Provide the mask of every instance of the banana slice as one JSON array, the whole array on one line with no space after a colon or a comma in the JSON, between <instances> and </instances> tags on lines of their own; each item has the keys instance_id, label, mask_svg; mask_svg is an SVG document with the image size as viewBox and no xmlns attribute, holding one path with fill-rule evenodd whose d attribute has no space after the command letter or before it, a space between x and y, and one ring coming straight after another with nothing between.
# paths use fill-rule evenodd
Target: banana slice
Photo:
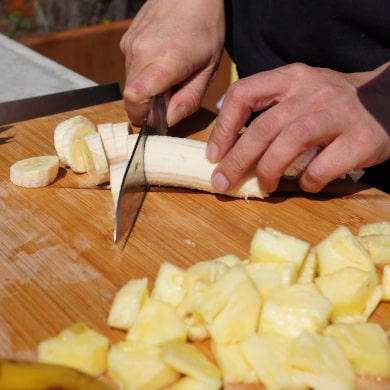
<instances>
[{"instance_id":1,"label":"banana slice","mask_svg":"<svg viewBox=\"0 0 390 390\"><path fill-rule=\"evenodd\" d=\"M92 134L88 135L83 138L84 144L83 152L83 156L87 172L90 176L94 183L94 184L98 185L109 181L109 168L108 163L100 134L97 132Z\"/></svg>"},{"instance_id":2,"label":"banana slice","mask_svg":"<svg viewBox=\"0 0 390 390\"><path fill-rule=\"evenodd\" d=\"M128 157L127 158L128 153L127 148L127 137L129 134L129 123L125 122L118 123L114 123L112 127L113 135L116 151L116 156L113 162L125 161Z\"/></svg>"},{"instance_id":3,"label":"banana slice","mask_svg":"<svg viewBox=\"0 0 390 390\"><path fill-rule=\"evenodd\" d=\"M79 124L83 124L87 126L94 127L93 123L87 118L81 115L77 115L61 122L57 125L54 131L54 145L61 164L69 166L66 159L65 155L65 151L63 145L63 138L66 132L67 132L73 127Z\"/></svg>"},{"instance_id":4,"label":"banana slice","mask_svg":"<svg viewBox=\"0 0 390 390\"><path fill-rule=\"evenodd\" d=\"M10 179L13 184L23 187L32 188L44 187L53 182L58 174L59 166L59 158L54 155L48 155L46 156L38 156L25 159L15 162L10 168Z\"/></svg>"},{"instance_id":5,"label":"banana slice","mask_svg":"<svg viewBox=\"0 0 390 390\"><path fill-rule=\"evenodd\" d=\"M102 124L98 124L97 128L102 140L105 152L108 160L110 164L116 159L117 153L114 137L113 132L113 124L111 123L104 123Z\"/></svg>"},{"instance_id":6,"label":"banana slice","mask_svg":"<svg viewBox=\"0 0 390 390\"><path fill-rule=\"evenodd\" d=\"M110 165L110 185L112 197L114 203L115 209L116 209L120 191L125 171L126 171L127 165L127 161L123 161L125 162L120 162L114 163Z\"/></svg>"}]
</instances>

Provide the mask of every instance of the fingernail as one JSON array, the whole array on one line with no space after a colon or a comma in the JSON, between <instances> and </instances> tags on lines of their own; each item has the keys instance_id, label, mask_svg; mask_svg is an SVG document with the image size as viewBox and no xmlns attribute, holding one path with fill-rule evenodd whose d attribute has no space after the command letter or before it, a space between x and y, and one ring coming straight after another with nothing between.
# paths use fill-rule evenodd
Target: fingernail
<instances>
[{"instance_id":1,"label":"fingernail","mask_svg":"<svg viewBox=\"0 0 390 390\"><path fill-rule=\"evenodd\" d=\"M221 173L217 173L212 179L212 183L215 189L220 192L225 192L229 189L230 185L230 184L226 177Z\"/></svg>"},{"instance_id":2,"label":"fingernail","mask_svg":"<svg viewBox=\"0 0 390 390\"><path fill-rule=\"evenodd\" d=\"M217 146L212 140L208 141L206 151L206 155L207 159L211 162L217 162L218 155L219 151Z\"/></svg>"},{"instance_id":3,"label":"fingernail","mask_svg":"<svg viewBox=\"0 0 390 390\"><path fill-rule=\"evenodd\" d=\"M178 105L174 110L167 118L168 124L169 127L173 126L186 117L186 113L184 108L182 105Z\"/></svg>"}]
</instances>

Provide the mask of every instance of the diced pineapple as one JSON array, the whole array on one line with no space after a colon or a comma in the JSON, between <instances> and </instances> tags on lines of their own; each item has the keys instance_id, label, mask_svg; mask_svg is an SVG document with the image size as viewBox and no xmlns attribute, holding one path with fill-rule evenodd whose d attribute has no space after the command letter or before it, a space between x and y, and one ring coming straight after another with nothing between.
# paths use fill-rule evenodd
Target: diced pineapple
<instances>
[{"instance_id":1,"label":"diced pineapple","mask_svg":"<svg viewBox=\"0 0 390 390\"><path fill-rule=\"evenodd\" d=\"M145 302L136 319L134 324L129 330L126 336L126 340L149 345L160 345L171 340L186 340L187 332L184 324L172 306L164 302L151 298Z\"/></svg>"},{"instance_id":2,"label":"diced pineapple","mask_svg":"<svg viewBox=\"0 0 390 390\"><path fill-rule=\"evenodd\" d=\"M264 385L269 390L289 389L290 390L307 389L307 386L294 376L289 364L291 353L291 339L281 335L273 334L252 334L240 345L244 356L248 360L255 371L259 379Z\"/></svg>"},{"instance_id":3,"label":"diced pineapple","mask_svg":"<svg viewBox=\"0 0 390 390\"><path fill-rule=\"evenodd\" d=\"M213 283L221 277L230 267L224 263L217 260L207 260L205 261L201 261L195 264L188 268L187 272L187 276L190 286L199 281L203 282L208 284Z\"/></svg>"},{"instance_id":4,"label":"diced pineapple","mask_svg":"<svg viewBox=\"0 0 390 390\"><path fill-rule=\"evenodd\" d=\"M200 297L198 310L205 322L207 328L212 338L219 343L230 343L239 342L245 339L248 335L256 330L261 306L261 297L254 284L242 265L236 265L231 268L219 279L208 287L204 293Z\"/></svg>"},{"instance_id":5,"label":"diced pineapple","mask_svg":"<svg viewBox=\"0 0 390 390\"><path fill-rule=\"evenodd\" d=\"M331 325L324 330L324 334L333 337L344 352L347 357L352 364L356 373L360 375L386 378L390 378L390 346L386 332L377 324L373 323L362 323L360 324L337 324Z\"/></svg>"},{"instance_id":6,"label":"diced pineapple","mask_svg":"<svg viewBox=\"0 0 390 390\"><path fill-rule=\"evenodd\" d=\"M219 257L214 260L220 263L222 263L229 267L229 268L233 266L241 263L241 259L237 256L233 254L228 254Z\"/></svg>"},{"instance_id":7,"label":"diced pineapple","mask_svg":"<svg viewBox=\"0 0 390 390\"><path fill-rule=\"evenodd\" d=\"M212 390L213 389L221 389L221 373L218 367L214 364L193 344L185 342L173 341L163 345L161 354L163 361L177 371L184 375L186 375L199 381L205 384L205 388Z\"/></svg>"},{"instance_id":8,"label":"diced pineapple","mask_svg":"<svg viewBox=\"0 0 390 390\"><path fill-rule=\"evenodd\" d=\"M318 390L351 390L355 389L355 375L351 364L341 349L333 338L315 333L305 332L292 341L292 351L290 363L294 374L296 376L309 387Z\"/></svg>"},{"instance_id":9,"label":"diced pineapple","mask_svg":"<svg viewBox=\"0 0 390 390\"><path fill-rule=\"evenodd\" d=\"M331 317L333 321L338 321L342 318L360 318L364 312L368 301L374 292L377 285L377 276L374 270L367 272L357 268L347 267L330 274L326 274L315 279L316 284L324 296L329 299L333 306Z\"/></svg>"},{"instance_id":10,"label":"diced pineapple","mask_svg":"<svg viewBox=\"0 0 390 390\"><path fill-rule=\"evenodd\" d=\"M265 229L258 229L255 234L251 242L250 249L250 258L252 262L284 262L293 263L298 271L302 264L310 247L309 243L292 236L288 235L268 227Z\"/></svg>"},{"instance_id":11,"label":"diced pineapple","mask_svg":"<svg viewBox=\"0 0 390 390\"><path fill-rule=\"evenodd\" d=\"M108 357L108 373L111 379L118 385L120 389L127 390L155 390L163 388L173 383L179 379L180 374L162 361L161 356L161 351L159 347L153 346L148 346L140 344L134 344L130 342L121 341L111 347Z\"/></svg>"},{"instance_id":12,"label":"diced pineapple","mask_svg":"<svg viewBox=\"0 0 390 390\"><path fill-rule=\"evenodd\" d=\"M297 279L297 272L294 264L281 262L254 262L244 265L244 267L255 284L263 300L267 298L272 292L278 289L289 286L295 283Z\"/></svg>"},{"instance_id":13,"label":"diced pineapple","mask_svg":"<svg viewBox=\"0 0 390 390\"><path fill-rule=\"evenodd\" d=\"M360 227L358 235L360 237L368 235L377 234L381 234L390 235L390 221L383 221L381 222L377 222L365 224Z\"/></svg>"},{"instance_id":14,"label":"diced pineapple","mask_svg":"<svg viewBox=\"0 0 390 390\"><path fill-rule=\"evenodd\" d=\"M390 265L385 265L383 269L382 282L382 293L383 291L382 300L385 301L390 302Z\"/></svg>"},{"instance_id":15,"label":"diced pineapple","mask_svg":"<svg viewBox=\"0 0 390 390\"><path fill-rule=\"evenodd\" d=\"M291 337L296 337L304 331L316 332L324 328L328 323L332 307L330 301L320 293L319 289L312 283L306 284L297 284L278 290L273 293L264 301L262 311L261 311L258 331L266 333L275 333Z\"/></svg>"},{"instance_id":16,"label":"diced pineapple","mask_svg":"<svg viewBox=\"0 0 390 390\"><path fill-rule=\"evenodd\" d=\"M373 234L369 235L366 235L359 237L359 240L364 247L370 255L374 264L390 264L390 235L380 234Z\"/></svg>"},{"instance_id":17,"label":"diced pineapple","mask_svg":"<svg viewBox=\"0 0 390 390\"><path fill-rule=\"evenodd\" d=\"M138 313L144 302L148 297L148 282L147 278L131 280L122 287L116 294L109 313L107 322L110 327L124 330L128 330L133 325Z\"/></svg>"},{"instance_id":18,"label":"diced pineapple","mask_svg":"<svg viewBox=\"0 0 390 390\"><path fill-rule=\"evenodd\" d=\"M255 371L246 358L243 353L240 344L219 344L212 340L211 347L212 353L221 371L224 384L242 383L251 384L260 382Z\"/></svg>"},{"instance_id":19,"label":"diced pineapple","mask_svg":"<svg viewBox=\"0 0 390 390\"><path fill-rule=\"evenodd\" d=\"M346 226L339 226L335 230L319 243L318 243L314 249L316 251L318 260L319 274L322 275L330 274L347 267L353 267L368 272L372 270L373 264L371 257L359 241L357 237L353 235L351 231Z\"/></svg>"},{"instance_id":20,"label":"diced pineapple","mask_svg":"<svg viewBox=\"0 0 390 390\"><path fill-rule=\"evenodd\" d=\"M307 255L301 268L299 272L298 277L297 283L303 284L308 283L313 283L315 278L317 274L317 263L318 265L316 253L312 250L310 250Z\"/></svg>"},{"instance_id":21,"label":"diced pineapple","mask_svg":"<svg viewBox=\"0 0 390 390\"><path fill-rule=\"evenodd\" d=\"M186 376L185 376L180 379L175 384L170 387L170 390L205 390L207 387L205 383L193 378Z\"/></svg>"},{"instance_id":22,"label":"diced pineapple","mask_svg":"<svg viewBox=\"0 0 390 390\"><path fill-rule=\"evenodd\" d=\"M162 301L170 304L175 307L180 303L187 290L186 275L186 271L170 263L166 262L160 265L153 289L151 293L151 297Z\"/></svg>"},{"instance_id":23,"label":"diced pineapple","mask_svg":"<svg viewBox=\"0 0 390 390\"><path fill-rule=\"evenodd\" d=\"M82 323L76 323L63 330L55 337L50 338L43 341L38 345L38 361L48 363L59 364L75 368L94 376L98 376L104 373L107 367L107 356L109 348L109 342L107 338L91 329Z\"/></svg>"}]
</instances>

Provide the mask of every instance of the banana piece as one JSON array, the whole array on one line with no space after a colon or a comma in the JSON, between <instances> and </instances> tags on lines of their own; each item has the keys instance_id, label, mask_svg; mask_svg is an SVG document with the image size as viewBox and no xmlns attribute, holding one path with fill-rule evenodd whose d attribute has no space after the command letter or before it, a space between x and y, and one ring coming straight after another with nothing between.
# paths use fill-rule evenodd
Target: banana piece
<instances>
[{"instance_id":1,"label":"banana piece","mask_svg":"<svg viewBox=\"0 0 390 390\"><path fill-rule=\"evenodd\" d=\"M115 161L117 154L116 146L114 138L113 129L113 124L111 123L102 123L104 124L99 124L97 125L97 129L101 137L103 144L104 149L108 160L110 165L113 161Z\"/></svg>"},{"instance_id":2,"label":"banana piece","mask_svg":"<svg viewBox=\"0 0 390 390\"><path fill-rule=\"evenodd\" d=\"M113 135L116 151L116 155L112 162L124 161L128 159L127 142L127 137L129 134L129 123L125 122L118 123L114 123L112 127Z\"/></svg>"},{"instance_id":3,"label":"banana piece","mask_svg":"<svg viewBox=\"0 0 390 390\"><path fill-rule=\"evenodd\" d=\"M54 131L54 145L61 164L66 165L64 166L69 166L65 154L65 149L63 145L63 138L66 133L73 127L80 124L94 128L94 124L87 118L81 115L77 115L59 123L56 127Z\"/></svg>"},{"instance_id":4,"label":"banana piece","mask_svg":"<svg viewBox=\"0 0 390 390\"><path fill-rule=\"evenodd\" d=\"M83 138L83 157L87 172L91 178L94 184L98 185L109 181L109 168L108 163L104 149L100 134L97 132L88 135Z\"/></svg>"},{"instance_id":5,"label":"banana piece","mask_svg":"<svg viewBox=\"0 0 390 390\"><path fill-rule=\"evenodd\" d=\"M59 158L54 155L49 155L45 156L37 156L17 161L10 168L10 179L13 184L23 187L32 188L44 187L53 182L57 176L59 168Z\"/></svg>"},{"instance_id":6,"label":"banana piece","mask_svg":"<svg viewBox=\"0 0 390 390\"><path fill-rule=\"evenodd\" d=\"M123 177L127 166L127 162L119 162L117 163L112 163L110 166L110 185L112 197L114 204L115 209L116 209Z\"/></svg>"},{"instance_id":7,"label":"banana piece","mask_svg":"<svg viewBox=\"0 0 390 390\"><path fill-rule=\"evenodd\" d=\"M73 390L112 390L108 385L91 376L74 369L60 365L23 361L19 361L3 358L0 361L0 390L45 390L50 389Z\"/></svg>"}]
</instances>

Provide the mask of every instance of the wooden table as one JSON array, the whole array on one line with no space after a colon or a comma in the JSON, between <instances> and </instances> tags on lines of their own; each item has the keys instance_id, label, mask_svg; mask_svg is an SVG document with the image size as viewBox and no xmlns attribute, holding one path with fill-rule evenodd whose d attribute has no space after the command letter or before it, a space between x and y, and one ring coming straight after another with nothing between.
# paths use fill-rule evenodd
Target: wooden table
<instances>
[{"instance_id":1,"label":"wooden table","mask_svg":"<svg viewBox=\"0 0 390 390\"><path fill-rule=\"evenodd\" d=\"M0 128L0 210L1 214L0 247L0 355L35 360L37 344L43 339L52 336L75 321L82 321L110 338L112 342L123 339L123 333L109 329L106 323L107 316L112 300L118 289L130 279L148 276L152 283L161 262L166 261L185 267L198 261L215 258L232 252L244 259L248 256L249 244L257 228L268 226L309 241L313 246L339 225L345 225L355 233L363 223L390 220L390 196L380 191L349 180L341 180L331 184L318 195L302 194L293 182L284 182L279 190L267 199L246 201L187 190L173 189L153 189L148 193L132 234L124 249L113 242L114 208L110 192L105 185L98 188L90 184L86 175L76 175L62 168L55 183L43 189L27 189L15 186L9 181L9 167L17 160L37 155L54 154L53 133L56 124L72 115L83 114L96 123L126 121L127 117L121 101L19 123ZM197 114L182 122L171 133L206 140L213 114L201 109ZM380 323L386 330L390 330L390 304L382 303L371 319ZM360 380L359 389L373 389L377 384ZM390 388L389 382L378 385L378 389ZM248 388L234 385L229 389Z\"/></svg>"}]
</instances>

